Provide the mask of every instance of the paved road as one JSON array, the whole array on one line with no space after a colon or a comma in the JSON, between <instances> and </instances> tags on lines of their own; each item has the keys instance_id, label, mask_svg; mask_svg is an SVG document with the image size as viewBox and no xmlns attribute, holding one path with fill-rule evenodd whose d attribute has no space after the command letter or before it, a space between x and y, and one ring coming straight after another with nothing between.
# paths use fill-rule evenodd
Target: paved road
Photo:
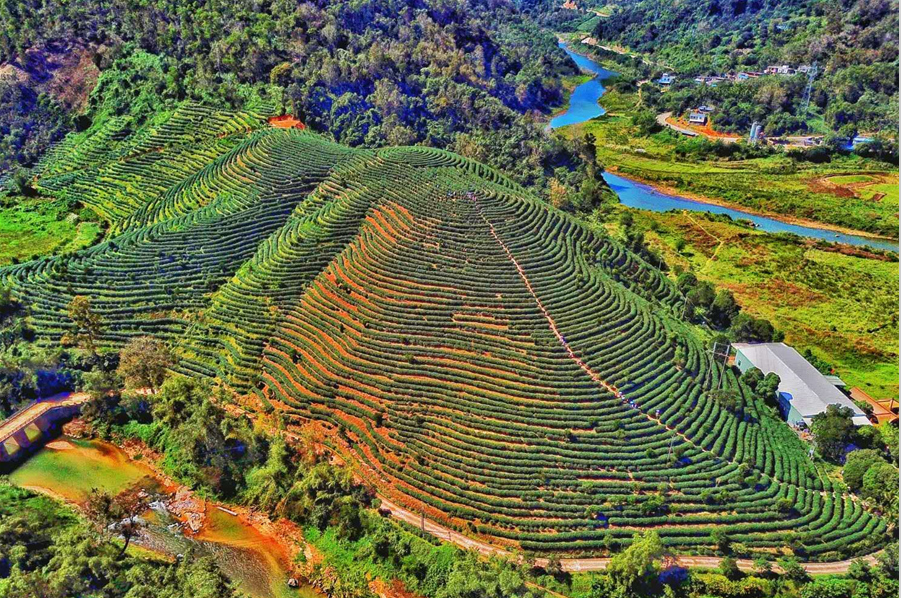
<instances>
[{"instance_id":1,"label":"paved road","mask_svg":"<svg viewBox=\"0 0 901 598\"><path fill-rule=\"evenodd\" d=\"M668 119L672 116L672 112L664 112L657 115L656 120L660 126L670 128L682 134L693 137L698 135L698 133L689 129L681 127L672 123Z\"/></svg>"},{"instance_id":2,"label":"paved road","mask_svg":"<svg viewBox=\"0 0 901 598\"><path fill-rule=\"evenodd\" d=\"M473 550L485 556L498 555L512 557L511 553L487 542L469 537L441 525L403 507L383 496L379 495L383 507L391 512L391 516L421 529L439 539L450 542L466 550ZM611 560L608 556L596 558L562 559L561 566L566 572L585 572L605 570ZM845 560L833 562L802 563L802 567L810 574L839 574L847 572L853 560ZM714 569L718 567L722 557L694 556L677 556L670 560L673 564L688 568L705 568ZM754 569L753 561L748 559L737 559L738 568L749 573ZM862 558L871 565L876 563L876 553ZM536 559L536 565L543 566L547 564L547 559ZM773 565L774 571L781 572L780 567Z\"/></svg>"},{"instance_id":3,"label":"paved road","mask_svg":"<svg viewBox=\"0 0 901 598\"><path fill-rule=\"evenodd\" d=\"M0 423L0 443L6 441L10 436L23 429L47 412L57 407L64 406L78 405L87 401L91 396L86 393L63 393L43 399L30 405L24 409L14 414L9 418Z\"/></svg>"}]
</instances>

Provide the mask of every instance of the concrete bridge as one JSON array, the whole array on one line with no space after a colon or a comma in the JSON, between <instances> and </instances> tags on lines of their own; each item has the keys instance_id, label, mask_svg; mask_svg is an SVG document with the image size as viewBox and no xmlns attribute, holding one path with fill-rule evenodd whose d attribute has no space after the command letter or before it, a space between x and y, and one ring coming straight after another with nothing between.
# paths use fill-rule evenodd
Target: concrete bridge
<instances>
[{"instance_id":1,"label":"concrete bridge","mask_svg":"<svg viewBox=\"0 0 901 598\"><path fill-rule=\"evenodd\" d=\"M15 462L27 453L29 449L39 445L57 431L60 423L78 413L82 405L90 399L89 393L62 393L48 398L40 399L15 413L0 424L0 464Z\"/></svg>"}]
</instances>

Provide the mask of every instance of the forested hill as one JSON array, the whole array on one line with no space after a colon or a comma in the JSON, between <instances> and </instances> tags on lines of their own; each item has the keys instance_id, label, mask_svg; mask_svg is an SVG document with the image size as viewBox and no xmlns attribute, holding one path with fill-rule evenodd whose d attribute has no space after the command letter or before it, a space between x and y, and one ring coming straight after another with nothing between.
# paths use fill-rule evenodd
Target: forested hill
<instances>
[{"instance_id":1,"label":"forested hill","mask_svg":"<svg viewBox=\"0 0 901 598\"><path fill-rule=\"evenodd\" d=\"M533 113L547 113L564 99L560 76L575 73L575 67L557 47L554 36L538 28L510 2L408 0L288 2L281 0L202 1L187 3L170 0L137 3L118 0L100 3L83 0L27 0L0 5L0 63L26 70L37 69L54 55L87 53L100 71L99 82L80 125L111 115L126 114L146 118L186 98L216 108L240 108L259 98L278 101L312 128L346 145L370 147L419 144L450 149L497 166L524 184L543 186L560 166L576 188L581 159L545 134ZM46 144L47 138L59 138L72 124L73 112L62 125L44 111L41 122L30 117L41 103L35 94L10 94L8 81L0 94L0 134L10 155L29 165L41 153L28 143ZM40 100L53 107L60 102L50 94Z\"/></svg>"},{"instance_id":2,"label":"forested hill","mask_svg":"<svg viewBox=\"0 0 901 598\"><path fill-rule=\"evenodd\" d=\"M594 33L600 40L619 43L635 51L650 54L663 65L685 74L718 74L742 70L761 71L770 65L810 65L816 61L820 70L813 89L811 108L834 132L849 124L859 131L895 133L898 119L898 1L888 0L709 0L702 2L660 2L656 0L625 0L610 17L599 21ZM784 78L780 85L762 78L747 87L755 91L741 101L767 103L769 95L777 94L777 108L791 118L803 119L796 109L802 102L806 76ZM792 123L785 123L786 130L793 130Z\"/></svg>"}]
</instances>

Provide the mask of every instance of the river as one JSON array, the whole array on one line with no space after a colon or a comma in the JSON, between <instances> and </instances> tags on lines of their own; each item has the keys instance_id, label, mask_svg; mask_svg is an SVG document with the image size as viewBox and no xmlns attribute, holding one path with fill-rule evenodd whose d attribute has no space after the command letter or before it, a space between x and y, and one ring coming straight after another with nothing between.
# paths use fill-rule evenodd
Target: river
<instances>
[{"instance_id":1,"label":"river","mask_svg":"<svg viewBox=\"0 0 901 598\"><path fill-rule=\"evenodd\" d=\"M648 185L612 173L606 172L602 176L617 195L622 204L634 208L658 212L673 210L686 210L728 215L734 219L741 219L753 222L759 230L772 233L791 233L799 236L858 246L866 246L896 252L900 251L898 243L890 240L842 233L830 230L793 224L735 209L699 201L676 195L672 195L661 192Z\"/></svg>"},{"instance_id":2,"label":"river","mask_svg":"<svg viewBox=\"0 0 901 598\"><path fill-rule=\"evenodd\" d=\"M241 518L211 506L206 508L206 521L200 533L193 537L184 536L168 512L158 504L144 515L147 525L133 542L141 547L170 555L182 554L192 548L201 554L212 556L225 574L239 585L242 591L253 598L322 598L312 587L289 588L287 584L290 567L287 555L278 541L264 534ZM132 460L118 447L102 441L86 441L62 437L48 444L13 470L9 477L11 483L63 499L72 504L82 504L94 487L115 494L137 483L152 495L167 495L171 490L157 480L152 469L140 462Z\"/></svg>"},{"instance_id":3,"label":"river","mask_svg":"<svg viewBox=\"0 0 901 598\"><path fill-rule=\"evenodd\" d=\"M602 176L617 195L622 204L634 208L660 212L672 210L686 210L728 215L733 218L751 221L759 230L774 233L790 233L804 237L859 246L867 246L899 253L899 243L893 240L842 233L822 228L793 224L733 208L726 207L680 196L661 192L648 185L608 172ZM589 58L571 51L565 42L560 42L560 46L576 63L581 69L596 74L593 79L575 88L572 93L568 110L550 121L550 129L581 123L604 114L606 110L597 103L605 92L602 82L617 73L602 67Z\"/></svg>"},{"instance_id":4,"label":"river","mask_svg":"<svg viewBox=\"0 0 901 598\"><path fill-rule=\"evenodd\" d=\"M576 53L570 50L565 42L560 41L559 45L575 62L580 69L595 74L592 79L576 87L570 97L568 109L563 113L553 118L548 126L553 129L583 122L602 115L607 111L597 103L606 90L601 82L617 74L614 72L603 68L587 57Z\"/></svg>"}]
</instances>

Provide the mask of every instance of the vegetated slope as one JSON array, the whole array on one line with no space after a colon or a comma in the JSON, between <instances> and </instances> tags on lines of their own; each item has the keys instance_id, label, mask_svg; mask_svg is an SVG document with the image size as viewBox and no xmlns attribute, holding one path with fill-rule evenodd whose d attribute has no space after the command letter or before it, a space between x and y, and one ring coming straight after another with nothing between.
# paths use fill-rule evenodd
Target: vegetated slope
<instances>
[{"instance_id":1,"label":"vegetated slope","mask_svg":"<svg viewBox=\"0 0 901 598\"><path fill-rule=\"evenodd\" d=\"M220 378L264 410L278 409L290 424L315 418L335 428L336 436L384 493L437 517L534 550L596 551L628 543L634 531L656 527L667 545L709 551L714 530L753 549L775 549L790 543L801 555L820 558L867 551L880 544L886 524L841 493L812 466L796 436L728 371L724 380L688 327L679 320L680 300L673 286L658 272L608 238L595 235L487 167L443 151L420 148L349 150L307 132L267 128L256 113L215 113L188 105L122 139L99 131L70 140L42 165L36 187L48 194L72 194L114 216L120 235L87 250L0 269L0 281L28 300L37 330L53 342L66 331L65 307L75 294L89 295L105 322L104 343L116 347L131 336L153 333L177 345L180 372ZM725 411L709 392L721 386L743 393L747 404L742 412ZM677 351L686 355L684 368L673 363Z\"/></svg>"},{"instance_id":2,"label":"vegetated slope","mask_svg":"<svg viewBox=\"0 0 901 598\"><path fill-rule=\"evenodd\" d=\"M190 4L168 0L140 3L116 0L104 5L80 0L28 0L0 5L0 73L21 73L22 81L0 79L0 150L0 175L17 165L31 167L45 149L72 129L128 113L140 121L187 99L215 107L242 107L253 96L276 101L310 127L345 145L372 147L415 144L450 149L496 166L523 184L545 186L555 177L572 189L580 189L586 166L576 150L544 132L546 119L567 97L560 77L577 73L576 65L558 47L554 34L538 26L509 2L408 0L302 2L288 3L266 0L202 1ZM86 103L68 104L38 93L47 86L33 81L47 79L47 63L64 62L83 55L85 68L97 82Z\"/></svg>"},{"instance_id":3,"label":"vegetated slope","mask_svg":"<svg viewBox=\"0 0 901 598\"><path fill-rule=\"evenodd\" d=\"M767 2L741 0L700 2L660 2L644 0L628 0L609 18L599 20L594 33L601 41L620 43L635 51L647 53L677 72L695 74L721 74L739 70L762 71L768 66L786 64L795 67L817 63L819 68L810 99L810 109L832 130L852 138L855 130L877 133L896 140L898 93L898 2L893 0L778 0ZM715 89L691 86L696 95L689 101L704 102L706 93L720 110L719 124L745 133L753 120L760 120L772 134L806 130L805 96L806 74L791 77L766 77L735 85L720 85ZM672 98L660 98L669 110L679 107L672 103L686 95L683 89Z\"/></svg>"}]
</instances>

